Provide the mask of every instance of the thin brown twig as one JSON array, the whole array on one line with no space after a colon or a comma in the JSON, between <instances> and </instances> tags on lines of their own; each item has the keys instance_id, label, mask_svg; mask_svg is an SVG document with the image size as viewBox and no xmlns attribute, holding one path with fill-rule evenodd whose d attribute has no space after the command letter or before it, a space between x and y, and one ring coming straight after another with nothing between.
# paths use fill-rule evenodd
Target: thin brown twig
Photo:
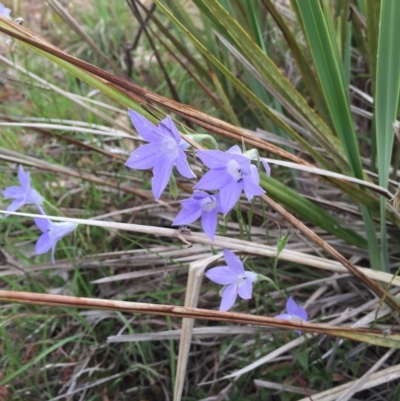
<instances>
[{"instance_id":1,"label":"thin brown twig","mask_svg":"<svg viewBox=\"0 0 400 401\"><path fill-rule=\"evenodd\" d=\"M264 201L306 236L328 253L345 267L354 275L360 279L366 285L377 295L382 299L383 299L393 308L398 311L400 311L400 305L395 298L379 285L365 275L335 249L290 213L277 203L266 195L262 195L261 198Z\"/></svg>"},{"instance_id":2,"label":"thin brown twig","mask_svg":"<svg viewBox=\"0 0 400 401\"><path fill-rule=\"evenodd\" d=\"M171 305L163 305L92 298L75 297L71 296L26 292L0 290L0 301L39 305L96 309L128 312L146 314L150 314L180 318L188 318L230 322L279 328L281 329L300 330L307 332L330 335L369 343L387 347L400 348L400 341L399 336L390 334L386 336L381 332L377 330L344 327L298 321L278 319L270 317L239 313L225 312L196 308Z\"/></svg>"},{"instance_id":3,"label":"thin brown twig","mask_svg":"<svg viewBox=\"0 0 400 401\"><path fill-rule=\"evenodd\" d=\"M146 21L142 17L136 4L135 0L129 0L128 4L132 12L138 21L149 43L149 44L153 51L154 55L161 70L163 74L169 89L172 96L176 102L180 102L179 96L177 91L171 80L162 60L158 51L151 36L148 31Z\"/></svg>"},{"instance_id":4,"label":"thin brown twig","mask_svg":"<svg viewBox=\"0 0 400 401\"><path fill-rule=\"evenodd\" d=\"M132 72L133 64L130 52L135 49L138 45L140 39L143 32L143 26L141 23L138 30L132 43L125 46L125 52L127 68L127 72L128 76L131 76ZM156 4L152 3L149 11L144 4L143 7L146 11L147 13L146 17L144 21L144 25L147 25L151 18L156 8ZM127 0L128 6L130 6L129 0Z\"/></svg>"}]
</instances>

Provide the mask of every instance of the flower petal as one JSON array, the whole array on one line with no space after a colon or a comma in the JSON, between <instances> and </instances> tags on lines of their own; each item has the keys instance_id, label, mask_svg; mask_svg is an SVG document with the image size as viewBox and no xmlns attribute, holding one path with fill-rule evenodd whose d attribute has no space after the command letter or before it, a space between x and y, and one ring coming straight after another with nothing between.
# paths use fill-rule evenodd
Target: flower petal
<instances>
[{"instance_id":1,"label":"flower petal","mask_svg":"<svg viewBox=\"0 0 400 401\"><path fill-rule=\"evenodd\" d=\"M54 245L53 242L48 234L49 233L43 233L39 238L35 246L35 254L42 254L48 252L53 246Z\"/></svg>"},{"instance_id":2,"label":"flower petal","mask_svg":"<svg viewBox=\"0 0 400 401\"><path fill-rule=\"evenodd\" d=\"M222 207L220 199L220 194L218 193L214 195L216 200L216 211L219 213L223 213Z\"/></svg>"},{"instance_id":3,"label":"flower petal","mask_svg":"<svg viewBox=\"0 0 400 401\"><path fill-rule=\"evenodd\" d=\"M6 211L10 212L14 212L24 205L25 203L24 201L20 199L16 199L7 207ZM5 216L8 216L10 214L5 214Z\"/></svg>"},{"instance_id":4,"label":"flower petal","mask_svg":"<svg viewBox=\"0 0 400 401\"><path fill-rule=\"evenodd\" d=\"M50 232L49 234L54 243L55 243L64 237L75 231L77 225L76 223L68 222L63 222L55 223L49 222L50 224Z\"/></svg>"},{"instance_id":5,"label":"flower petal","mask_svg":"<svg viewBox=\"0 0 400 401\"><path fill-rule=\"evenodd\" d=\"M163 136L173 138L177 144L180 144L181 138L180 134L178 130L170 117L171 116L166 116L159 124L159 129L160 129Z\"/></svg>"},{"instance_id":6,"label":"flower petal","mask_svg":"<svg viewBox=\"0 0 400 401\"><path fill-rule=\"evenodd\" d=\"M253 180L253 182L257 185L259 185L260 179L259 173L257 167L253 165L251 165L250 168L250 175Z\"/></svg>"},{"instance_id":7,"label":"flower petal","mask_svg":"<svg viewBox=\"0 0 400 401\"><path fill-rule=\"evenodd\" d=\"M158 161L153 170L154 177L152 179L152 191L157 202L163 192L167 185L172 172L174 161L166 158L163 158Z\"/></svg>"},{"instance_id":8,"label":"flower petal","mask_svg":"<svg viewBox=\"0 0 400 401\"><path fill-rule=\"evenodd\" d=\"M206 192L198 190L194 190L193 193L192 199L196 200L198 202L205 198L209 198L210 196L211 195Z\"/></svg>"},{"instance_id":9,"label":"flower petal","mask_svg":"<svg viewBox=\"0 0 400 401\"><path fill-rule=\"evenodd\" d=\"M185 177L190 179L192 178L196 178L196 176L191 169L187 161L186 156L182 149L178 148L179 155L176 161L176 165L177 169L181 175Z\"/></svg>"},{"instance_id":10,"label":"flower petal","mask_svg":"<svg viewBox=\"0 0 400 401\"><path fill-rule=\"evenodd\" d=\"M238 291L239 296L243 299L251 299L252 297L252 284L251 280L248 279L247 278L241 286L239 286Z\"/></svg>"},{"instance_id":11,"label":"flower petal","mask_svg":"<svg viewBox=\"0 0 400 401\"><path fill-rule=\"evenodd\" d=\"M231 284L236 283L236 276L231 270L228 266L218 266L208 270L205 274L210 280L218 284L223 285Z\"/></svg>"},{"instance_id":12,"label":"flower petal","mask_svg":"<svg viewBox=\"0 0 400 401\"><path fill-rule=\"evenodd\" d=\"M307 321L308 319L308 315L305 309L301 307L297 307L293 314L297 317L303 320L303 321Z\"/></svg>"},{"instance_id":13,"label":"flower petal","mask_svg":"<svg viewBox=\"0 0 400 401\"><path fill-rule=\"evenodd\" d=\"M190 147L191 146L187 141L182 138L181 139L179 143L179 148L184 151Z\"/></svg>"},{"instance_id":14,"label":"flower petal","mask_svg":"<svg viewBox=\"0 0 400 401\"><path fill-rule=\"evenodd\" d=\"M49 231L50 227L50 223L48 219L42 218L34 218L34 221L36 225L43 233L47 233Z\"/></svg>"},{"instance_id":15,"label":"flower petal","mask_svg":"<svg viewBox=\"0 0 400 401\"><path fill-rule=\"evenodd\" d=\"M243 174L250 174L250 169L251 163L250 159L242 155L233 154L231 157L234 160L239 164Z\"/></svg>"},{"instance_id":16,"label":"flower petal","mask_svg":"<svg viewBox=\"0 0 400 401\"><path fill-rule=\"evenodd\" d=\"M196 150L197 155L203 163L206 166L211 169L222 168L226 168L227 163L232 159L232 156L224 152L217 150Z\"/></svg>"},{"instance_id":17,"label":"flower petal","mask_svg":"<svg viewBox=\"0 0 400 401\"><path fill-rule=\"evenodd\" d=\"M229 284L229 285L225 287L222 293L222 297L220 306L219 310L222 311L228 311L234 304L236 300L237 294L237 284Z\"/></svg>"},{"instance_id":18,"label":"flower petal","mask_svg":"<svg viewBox=\"0 0 400 401\"><path fill-rule=\"evenodd\" d=\"M243 188L246 196L249 201L251 200L253 196L259 196L265 193L265 192L259 185L255 184L251 176L249 175L245 175L247 176L243 176Z\"/></svg>"},{"instance_id":19,"label":"flower petal","mask_svg":"<svg viewBox=\"0 0 400 401\"><path fill-rule=\"evenodd\" d=\"M202 227L207 236L214 242L214 238L217 225L217 216L215 208L213 211L208 212L204 212L202 218L202 222L201 220Z\"/></svg>"},{"instance_id":20,"label":"flower petal","mask_svg":"<svg viewBox=\"0 0 400 401\"><path fill-rule=\"evenodd\" d=\"M243 264L238 256L236 256L233 252L226 248L223 250L224 256L224 258L227 264L231 271L235 273L235 275L243 274L245 273L244 269Z\"/></svg>"},{"instance_id":21,"label":"flower petal","mask_svg":"<svg viewBox=\"0 0 400 401\"><path fill-rule=\"evenodd\" d=\"M201 199L196 199L194 194L192 197L183 200L179 202L183 208L197 209L201 209ZM196 192L195 190L194 192Z\"/></svg>"},{"instance_id":22,"label":"flower petal","mask_svg":"<svg viewBox=\"0 0 400 401\"><path fill-rule=\"evenodd\" d=\"M175 219L171 225L173 226L190 224L191 223L195 221L201 216L202 212L203 211L199 208L196 209L192 207L184 207L178 214Z\"/></svg>"},{"instance_id":23,"label":"flower petal","mask_svg":"<svg viewBox=\"0 0 400 401\"><path fill-rule=\"evenodd\" d=\"M28 192L26 195L25 204L35 204L39 206L43 203L44 198L34 189L33 188L29 188Z\"/></svg>"},{"instance_id":24,"label":"flower petal","mask_svg":"<svg viewBox=\"0 0 400 401\"><path fill-rule=\"evenodd\" d=\"M17 198L21 198L24 196L25 192L25 191L22 187L18 186L12 186L8 188L7 187L4 191L3 189L2 195L7 199Z\"/></svg>"},{"instance_id":25,"label":"flower petal","mask_svg":"<svg viewBox=\"0 0 400 401\"><path fill-rule=\"evenodd\" d=\"M227 153L231 154L235 154L242 155L242 152L239 146L237 145L232 146L230 149L228 149Z\"/></svg>"},{"instance_id":26,"label":"flower petal","mask_svg":"<svg viewBox=\"0 0 400 401\"><path fill-rule=\"evenodd\" d=\"M125 164L128 167L134 169L146 169L151 168L155 165L162 155L162 143L150 144L146 144L141 146L134 151L130 156Z\"/></svg>"},{"instance_id":27,"label":"flower petal","mask_svg":"<svg viewBox=\"0 0 400 401\"><path fill-rule=\"evenodd\" d=\"M267 176L270 177L271 171L271 169L268 163L262 158L260 159L266 171Z\"/></svg>"},{"instance_id":28,"label":"flower petal","mask_svg":"<svg viewBox=\"0 0 400 401\"><path fill-rule=\"evenodd\" d=\"M243 188L243 180L238 182L231 179L229 184L220 189L220 202L222 211L225 216L235 205L238 201Z\"/></svg>"},{"instance_id":29,"label":"flower petal","mask_svg":"<svg viewBox=\"0 0 400 401\"><path fill-rule=\"evenodd\" d=\"M23 169L22 165L19 165L18 172L18 178L22 188L26 189L25 190L29 189L30 185L30 174L29 172L25 173Z\"/></svg>"},{"instance_id":30,"label":"flower petal","mask_svg":"<svg viewBox=\"0 0 400 401\"><path fill-rule=\"evenodd\" d=\"M131 109L128 109L131 120L136 130L140 136L144 139L149 142L160 142L163 140L163 136L158 127L154 125L154 124L139 113Z\"/></svg>"},{"instance_id":31,"label":"flower petal","mask_svg":"<svg viewBox=\"0 0 400 401\"><path fill-rule=\"evenodd\" d=\"M233 178L223 169L214 169L208 171L193 188L196 189L211 190L215 190L220 189L227 185Z\"/></svg>"},{"instance_id":32,"label":"flower petal","mask_svg":"<svg viewBox=\"0 0 400 401\"><path fill-rule=\"evenodd\" d=\"M7 8L1 3L0 4L0 15L1 15L7 18L12 18L10 17L11 9Z\"/></svg>"},{"instance_id":33,"label":"flower petal","mask_svg":"<svg viewBox=\"0 0 400 401\"><path fill-rule=\"evenodd\" d=\"M298 307L296 303L292 297L290 296L287 301L286 306L286 312L291 315L294 315L294 313Z\"/></svg>"}]
</instances>

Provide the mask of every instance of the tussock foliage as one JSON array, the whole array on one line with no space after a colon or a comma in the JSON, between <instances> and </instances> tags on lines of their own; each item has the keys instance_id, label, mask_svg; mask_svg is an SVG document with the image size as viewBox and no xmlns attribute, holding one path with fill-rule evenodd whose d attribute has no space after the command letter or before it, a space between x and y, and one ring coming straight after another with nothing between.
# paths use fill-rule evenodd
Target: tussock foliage
<instances>
[{"instance_id":1,"label":"tussock foliage","mask_svg":"<svg viewBox=\"0 0 400 401\"><path fill-rule=\"evenodd\" d=\"M80 223L75 233L57 241L54 264L49 253L37 255L35 244L40 233L29 213L38 214L34 205L27 205L16 214L0 218L0 401L19 400L117 401L128 400L314 400L400 400L399 324L398 320L400 219L398 209L399 145L397 116L400 82L400 56L396 42L400 3L369 1L219 1L215 0L95 1L5 1L13 19L0 17L0 189L16 186L19 164L30 174L30 184L47 200L43 206L55 222L71 219L68 228ZM127 169L125 162L144 143L129 119L128 106L156 124L168 114L194 149L257 149L260 185L267 193L248 202L245 196L227 216L219 215L215 239L204 234L200 219L180 229L170 226L182 209L179 201L191 197L194 182L176 174L176 180L155 203L151 185L152 171ZM207 269L225 264L221 253L226 247L240 257L245 270L265 277L254 284L251 300L238 299L230 312L218 312L221 288L203 276ZM185 152L194 174L199 178L206 172L193 149ZM284 309L289 296L309 314L307 322L298 322L292 308ZM269 162L272 172L268 178L259 156ZM4 211L11 201L1 196L0 209ZM282 313L295 320L272 320Z\"/></svg>"}]
</instances>

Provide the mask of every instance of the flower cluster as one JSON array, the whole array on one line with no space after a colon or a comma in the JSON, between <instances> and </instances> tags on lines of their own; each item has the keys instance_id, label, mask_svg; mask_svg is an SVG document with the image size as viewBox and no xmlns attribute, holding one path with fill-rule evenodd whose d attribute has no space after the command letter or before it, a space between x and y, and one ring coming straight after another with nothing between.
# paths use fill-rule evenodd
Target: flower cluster
<instances>
[{"instance_id":1,"label":"flower cluster","mask_svg":"<svg viewBox=\"0 0 400 401\"><path fill-rule=\"evenodd\" d=\"M181 201L182 208L171 225L184 225L189 224L200 218L203 230L213 242L219 214L227 215L239 200L242 190L249 201L255 196L260 196L265 192L259 185L260 179L257 167L250 162L259 156L254 149L243 153L236 144L225 152L218 150L196 150L196 155L209 170L204 174L193 188L192 196ZM170 179L174 166L184 178L192 179L196 177L188 163L185 152L191 145L183 139L169 116L164 119L156 126L137 112L129 110L130 118L138 133L147 143L139 147L131 154L126 163L126 167L144 170L153 168L152 189L156 202L160 198ZM246 271L240 259L231 250L223 249L226 265L211 268L204 274L213 282L222 285L220 311L227 311L234 306L237 296L247 300L252 298L253 283L266 278L251 271ZM44 199L37 190L31 187L30 174L20 165L18 169L19 186L11 186L2 192L4 197L12 201L7 208L7 212L13 212L26 205L35 205L42 215L46 216L42 207ZM35 247L35 254L44 254L51 250L51 257L53 264L56 246L59 240L75 231L77 224L66 222L55 223L44 217L33 220L41 232ZM286 312L275 317L290 320L307 321L307 312L289 296L286 306ZM271 168L265 160L259 159L269 177ZM0 14L8 14L8 9L2 8L0 2ZM295 331L301 335L300 330Z\"/></svg>"},{"instance_id":2,"label":"flower cluster","mask_svg":"<svg viewBox=\"0 0 400 401\"><path fill-rule=\"evenodd\" d=\"M252 295L252 288L254 283L259 280L259 275L253 272L244 270L243 264L239 258L228 249L224 249L223 254L227 265L215 267L208 270L205 274L211 281L224 286L221 291L221 303L219 309L221 311L228 311L234 304L238 295L243 299L251 299ZM308 317L307 313L304 308L296 304L292 297L289 297L286 304L286 313L275 316L276 318L281 319L297 321L307 321ZM301 330L295 330L300 336Z\"/></svg>"},{"instance_id":3,"label":"flower cluster","mask_svg":"<svg viewBox=\"0 0 400 401\"><path fill-rule=\"evenodd\" d=\"M189 224L200 218L203 230L213 242L217 225L217 213L228 214L238 201L243 191L250 202L254 196L260 196L265 192L259 185L260 179L257 167L250 162L258 157L257 151L253 150L243 153L239 147L235 145L225 152L218 150L196 150L196 155L209 170L202 176L197 184L193 186L193 196L181 201L182 209L173 221L172 226ZM157 202L170 180L174 165L182 176L190 179L196 177L189 165L184 151L190 146L181 136L169 115L156 126L134 110L128 110L131 120L139 135L148 143L141 146L132 153L126 163L126 167L144 170L153 168L152 190ZM211 268L205 274L209 279L218 284L222 285L220 311L227 311L234 305L238 295L243 299L251 299L253 284L259 279L259 275L253 272L244 270L243 264L237 256L228 249L224 249L224 257L227 265ZM287 302L286 313L276 316L280 319L298 320L307 321L307 313L290 297ZM264 159L260 160L268 176L270 175L270 167Z\"/></svg>"},{"instance_id":4,"label":"flower cluster","mask_svg":"<svg viewBox=\"0 0 400 401\"><path fill-rule=\"evenodd\" d=\"M30 173L24 171L23 167L20 165L18 169L18 179L21 186L12 186L3 190L2 195L7 199L14 199L6 210L9 212L14 212L26 205L36 205L41 215L46 215L42 208L42 206L44 199L30 184ZM54 256L55 249L58 241L75 230L77 226L75 223L66 222L54 223L45 218L34 218L35 223L42 233L37 242L35 248L35 254L42 254L47 252L52 248L52 262L55 263Z\"/></svg>"},{"instance_id":5,"label":"flower cluster","mask_svg":"<svg viewBox=\"0 0 400 401\"><path fill-rule=\"evenodd\" d=\"M196 150L196 155L209 170L193 188L195 190L193 196L181 202L183 208L174 221L172 225L180 225L189 224L201 217L203 230L213 242L217 223L217 213L228 214L238 201L243 190L249 202L254 196L260 196L265 192L259 185L260 177L256 166L251 163L252 158L249 153L244 154L236 144L226 152L218 150ZM132 122L139 135L148 143L137 148L130 156L126 163L127 167L135 169L146 169L153 168L152 191L157 202L166 187L171 176L174 165L180 174L187 178L196 178L188 163L184 152L190 145L181 137L169 115L156 126L134 110L128 110ZM262 161L268 175L270 174L270 168L266 162ZM209 193L203 191L219 191L219 193Z\"/></svg>"}]
</instances>

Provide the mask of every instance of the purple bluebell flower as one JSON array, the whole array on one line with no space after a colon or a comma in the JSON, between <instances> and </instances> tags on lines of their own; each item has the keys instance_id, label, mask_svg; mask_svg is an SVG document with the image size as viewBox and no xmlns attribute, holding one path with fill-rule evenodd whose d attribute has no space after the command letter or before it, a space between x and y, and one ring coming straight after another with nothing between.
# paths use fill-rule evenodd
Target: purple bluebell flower
<instances>
[{"instance_id":1,"label":"purple bluebell flower","mask_svg":"<svg viewBox=\"0 0 400 401\"><path fill-rule=\"evenodd\" d=\"M234 304L238 295L243 299L251 299L252 295L252 284L257 281L257 274L253 272L244 270L243 264L239 258L233 253L227 249L223 250L225 260L228 266L220 266L209 269L205 274L208 278L218 284L224 285L225 286L222 291L222 297L219 311L228 311Z\"/></svg>"},{"instance_id":2,"label":"purple bluebell flower","mask_svg":"<svg viewBox=\"0 0 400 401\"><path fill-rule=\"evenodd\" d=\"M286 306L286 313L275 316L276 318L289 320L300 321L307 321L308 317L308 315L304 308L301 308L303 307L297 305L293 298L290 296L287 301ZM300 335L301 335L301 330L294 330Z\"/></svg>"},{"instance_id":3,"label":"purple bluebell flower","mask_svg":"<svg viewBox=\"0 0 400 401\"><path fill-rule=\"evenodd\" d=\"M195 150L198 156L205 165L210 169L193 188L204 190L220 190L220 199L222 212L226 215L234 206L239 199L243 189L249 202L255 196L261 195L265 192L259 185L259 174L256 166L252 165L250 158L243 156L239 147L235 145L226 152L215 150Z\"/></svg>"},{"instance_id":4,"label":"purple bluebell flower","mask_svg":"<svg viewBox=\"0 0 400 401\"><path fill-rule=\"evenodd\" d=\"M12 186L6 189L2 192L3 196L7 199L15 199L7 208L6 210L12 212L16 211L21 207L28 204L36 204L39 208L44 199L35 189L31 188L30 183L30 172L25 173L21 164L18 169L18 178L21 186Z\"/></svg>"},{"instance_id":5,"label":"purple bluebell flower","mask_svg":"<svg viewBox=\"0 0 400 401\"><path fill-rule=\"evenodd\" d=\"M54 223L47 219L43 218L34 218L35 223L42 233L37 242L35 248L35 254L43 254L47 252L52 248L52 260L53 264L55 263L54 256L56 246L58 241L64 237L76 230L77 224L70 222L62 222ZM44 214L43 210L41 208L41 213Z\"/></svg>"},{"instance_id":6,"label":"purple bluebell flower","mask_svg":"<svg viewBox=\"0 0 400 401\"><path fill-rule=\"evenodd\" d=\"M217 212L222 212L220 206L219 195L211 195L205 192L194 190L193 196L180 202L182 206L182 209L177 216L172 224L173 225L184 225L189 224L202 217L201 223L204 231L209 238L213 241L217 224Z\"/></svg>"},{"instance_id":7,"label":"purple bluebell flower","mask_svg":"<svg viewBox=\"0 0 400 401\"><path fill-rule=\"evenodd\" d=\"M138 133L141 137L149 143L141 146L133 152L125 164L127 167L135 169L146 169L153 168L152 190L156 201L159 199L163 191L167 185L171 175L174 164L180 174L187 178L196 178L188 163L184 152L190 145L182 139L178 131L169 115L156 126L140 114L130 109L129 110L130 118Z\"/></svg>"},{"instance_id":8,"label":"purple bluebell flower","mask_svg":"<svg viewBox=\"0 0 400 401\"><path fill-rule=\"evenodd\" d=\"M10 18L11 9L7 8L1 3L0 4L0 15L6 17Z\"/></svg>"}]
</instances>

